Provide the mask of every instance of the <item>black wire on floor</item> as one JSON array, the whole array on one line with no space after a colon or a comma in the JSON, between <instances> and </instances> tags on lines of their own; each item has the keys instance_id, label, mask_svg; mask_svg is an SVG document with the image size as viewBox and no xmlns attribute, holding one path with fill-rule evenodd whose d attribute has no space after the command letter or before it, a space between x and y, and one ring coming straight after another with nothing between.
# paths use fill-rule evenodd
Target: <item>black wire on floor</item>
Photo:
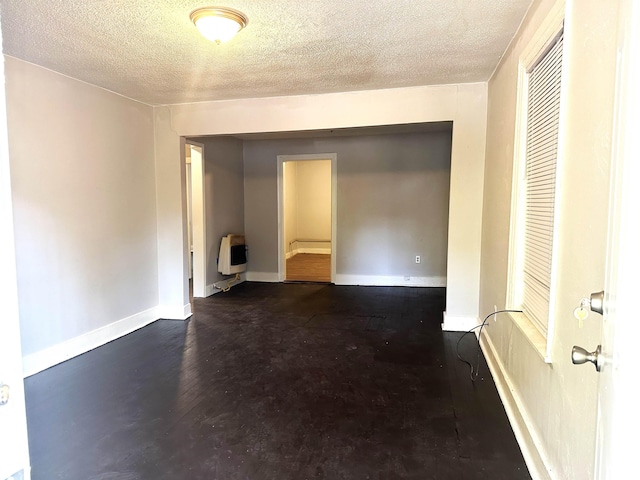
<instances>
[{"instance_id":1,"label":"black wire on floor","mask_svg":"<svg viewBox=\"0 0 640 480\"><path fill-rule=\"evenodd\" d=\"M522 313L522 310L516 310L507 309L495 311L486 316L482 323L465 332L459 339L456 345L456 354L458 359L466 364L470 367L470 379L474 383L479 373L480 357L481 347L480 342L480 338L483 328L486 326L488 319L494 315L501 313ZM476 367L470 362L466 360L460 355L459 348L460 343L463 338L478 328L480 329L477 338L477 350Z\"/></svg>"}]
</instances>

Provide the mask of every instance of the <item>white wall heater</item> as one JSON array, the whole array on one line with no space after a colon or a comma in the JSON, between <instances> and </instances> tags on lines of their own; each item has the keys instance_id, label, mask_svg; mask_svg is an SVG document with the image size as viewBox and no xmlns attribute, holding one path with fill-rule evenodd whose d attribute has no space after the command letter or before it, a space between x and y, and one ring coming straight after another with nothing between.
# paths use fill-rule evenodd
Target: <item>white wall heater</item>
<instances>
[{"instance_id":1,"label":"white wall heater","mask_svg":"<svg viewBox=\"0 0 640 480\"><path fill-rule=\"evenodd\" d=\"M246 271L247 263L247 248L245 242L245 236L242 234L230 234L222 238L218 260L218 271L224 275L230 275Z\"/></svg>"}]
</instances>

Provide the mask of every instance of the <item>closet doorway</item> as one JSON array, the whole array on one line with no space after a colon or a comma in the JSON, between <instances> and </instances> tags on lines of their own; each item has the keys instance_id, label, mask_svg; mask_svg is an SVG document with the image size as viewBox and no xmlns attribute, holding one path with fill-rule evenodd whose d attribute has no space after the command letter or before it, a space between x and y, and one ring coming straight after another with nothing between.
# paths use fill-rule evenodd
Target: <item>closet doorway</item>
<instances>
[{"instance_id":1,"label":"closet doorway","mask_svg":"<svg viewBox=\"0 0 640 480\"><path fill-rule=\"evenodd\" d=\"M187 226L187 250L189 282L189 293L190 299L194 297L206 298L206 213L204 193L204 145L188 140L185 144L185 179Z\"/></svg>"},{"instance_id":2,"label":"closet doorway","mask_svg":"<svg viewBox=\"0 0 640 480\"><path fill-rule=\"evenodd\" d=\"M280 267L280 281L329 283L334 281L335 275L335 172L336 154L322 154L318 155L278 155Z\"/></svg>"}]
</instances>

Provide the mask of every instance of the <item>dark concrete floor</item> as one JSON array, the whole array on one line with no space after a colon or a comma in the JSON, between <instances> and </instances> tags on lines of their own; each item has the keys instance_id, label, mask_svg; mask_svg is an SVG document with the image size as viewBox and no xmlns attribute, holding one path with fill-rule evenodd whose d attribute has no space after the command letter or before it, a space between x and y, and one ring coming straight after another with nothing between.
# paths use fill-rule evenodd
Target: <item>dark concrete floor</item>
<instances>
[{"instance_id":1,"label":"dark concrete floor","mask_svg":"<svg viewBox=\"0 0 640 480\"><path fill-rule=\"evenodd\" d=\"M475 384L470 381L467 366L456 360L454 348L460 334L440 332L445 289L358 287L340 287L328 285L244 283L207 299L195 299L195 315L187 322L161 320L95 350L26 379L28 427L34 480L242 479L253 480L324 479L385 480L408 479L530 479L529 475L485 363ZM462 351L467 358L475 358L473 336L466 336Z\"/></svg>"}]
</instances>

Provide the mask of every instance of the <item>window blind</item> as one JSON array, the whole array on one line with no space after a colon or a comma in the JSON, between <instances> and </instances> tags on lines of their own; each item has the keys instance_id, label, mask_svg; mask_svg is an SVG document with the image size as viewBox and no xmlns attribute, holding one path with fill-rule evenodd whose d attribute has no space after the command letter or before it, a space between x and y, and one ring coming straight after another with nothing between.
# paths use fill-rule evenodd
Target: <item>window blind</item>
<instances>
[{"instance_id":1,"label":"window blind","mask_svg":"<svg viewBox=\"0 0 640 480\"><path fill-rule=\"evenodd\" d=\"M549 317L549 308L556 185L556 174L563 42L562 31L548 49L528 72L528 89L525 170L525 187L524 254L522 295L522 309L546 337Z\"/></svg>"}]
</instances>

